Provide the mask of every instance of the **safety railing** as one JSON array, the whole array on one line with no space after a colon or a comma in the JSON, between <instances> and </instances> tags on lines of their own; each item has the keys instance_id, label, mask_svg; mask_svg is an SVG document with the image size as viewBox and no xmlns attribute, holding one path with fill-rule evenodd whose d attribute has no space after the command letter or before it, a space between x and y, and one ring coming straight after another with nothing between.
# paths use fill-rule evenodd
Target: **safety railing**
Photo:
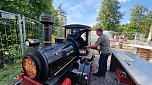
<instances>
[{"instance_id":1,"label":"safety railing","mask_svg":"<svg viewBox=\"0 0 152 85\"><path fill-rule=\"evenodd\" d=\"M0 11L0 85L3 84L10 83L13 77L17 75L22 70L21 65L21 61L23 54L23 53L26 48L25 44L24 43L26 39L31 38L36 38L42 40L43 28L42 24L38 21L31 19L27 17L24 17L24 15L11 13L1 10Z\"/></svg>"},{"instance_id":2,"label":"safety railing","mask_svg":"<svg viewBox=\"0 0 152 85\"><path fill-rule=\"evenodd\" d=\"M21 42L20 33L20 29L21 29L20 27L21 23L19 23L20 15L7 12L0 10L0 16L1 14L0 21L0 83L4 83L4 81L9 80L9 77L13 75L11 74L15 74L13 73L17 71L15 69L18 69L12 66L19 64L18 63L20 62L21 58L21 47L20 40ZM16 71L11 70L13 69Z\"/></svg>"}]
</instances>

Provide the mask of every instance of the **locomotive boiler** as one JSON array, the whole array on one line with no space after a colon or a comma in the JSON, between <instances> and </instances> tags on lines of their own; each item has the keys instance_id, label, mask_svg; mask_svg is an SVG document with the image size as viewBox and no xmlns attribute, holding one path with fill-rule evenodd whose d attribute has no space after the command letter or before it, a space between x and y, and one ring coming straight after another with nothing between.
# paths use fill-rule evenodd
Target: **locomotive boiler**
<instances>
[{"instance_id":1,"label":"locomotive boiler","mask_svg":"<svg viewBox=\"0 0 152 85\"><path fill-rule=\"evenodd\" d=\"M27 39L26 41L26 45L29 46L25 51L24 53L24 57L22 61L22 65L24 73L25 74L21 76L26 76L31 79L39 82L44 84L47 82L45 81L56 79L56 76L63 76L67 72L71 70L72 72L73 68L75 68L77 67L82 69L81 72L83 69L82 76L85 69L84 66L82 70L83 63L82 66L81 66L77 64L81 64L77 62L81 60L81 57L79 56L85 56L82 54L87 54L88 52L83 53L81 52L84 47L89 43L85 41L84 41L82 37L80 36L84 33L88 33L90 31L89 29L79 30L79 31L72 34L63 39L56 39L56 43L52 43L51 32L52 26L54 23L53 17L51 15L47 14L42 14L40 17L40 21L43 25L43 44L40 44L40 41L37 39ZM89 67L89 70L86 71L89 72L91 71ZM73 72L76 73L81 73L79 72ZM55 82L57 81L53 81L51 82ZM87 39L88 41L88 38Z\"/></svg>"}]
</instances>

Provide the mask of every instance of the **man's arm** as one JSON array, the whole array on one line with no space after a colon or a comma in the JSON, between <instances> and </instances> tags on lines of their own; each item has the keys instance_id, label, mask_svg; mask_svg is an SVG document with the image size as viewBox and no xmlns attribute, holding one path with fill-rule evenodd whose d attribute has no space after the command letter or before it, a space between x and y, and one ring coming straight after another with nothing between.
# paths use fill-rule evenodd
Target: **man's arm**
<instances>
[{"instance_id":1,"label":"man's arm","mask_svg":"<svg viewBox=\"0 0 152 85\"><path fill-rule=\"evenodd\" d=\"M98 49L97 48L98 45L97 44L93 44L93 45L86 46L86 48Z\"/></svg>"},{"instance_id":2,"label":"man's arm","mask_svg":"<svg viewBox=\"0 0 152 85\"><path fill-rule=\"evenodd\" d=\"M95 44L87 46L85 47L88 48L97 49L97 46L100 45L101 42L103 42L103 38L100 36L99 38L98 36L97 42L96 40Z\"/></svg>"}]
</instances>

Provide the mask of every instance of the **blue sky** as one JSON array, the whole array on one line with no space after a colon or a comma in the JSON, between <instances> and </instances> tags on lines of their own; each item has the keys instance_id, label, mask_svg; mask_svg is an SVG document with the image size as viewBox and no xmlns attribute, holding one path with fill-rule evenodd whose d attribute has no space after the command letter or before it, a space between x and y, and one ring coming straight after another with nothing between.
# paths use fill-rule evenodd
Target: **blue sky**
<instances>
[{"instance_id":1,"label":"blue sky","mask_svg":"<svg viewBox=\"0 0 152 85\"><path fill-rule=\"evenodd\" d=\"M93 26L97 21L96 22L96 17L97 17L99 13L99 8L100 10L102 0L54 0L53 6L56 8L60 5L58 4L62 4L62 8L66 11L67 15L67 22L68 20L67 24L71 24L75 23L89 25L89 26ZM130 9L136 4L140 4L145 6L149 9L152 10L152 0L118 0L120 3L121 8L120 11L125 14L121 20L121 24L125 24L125 23L129 22L130 18L130 11L131 11Z\"/></svg>"}]
</instances>

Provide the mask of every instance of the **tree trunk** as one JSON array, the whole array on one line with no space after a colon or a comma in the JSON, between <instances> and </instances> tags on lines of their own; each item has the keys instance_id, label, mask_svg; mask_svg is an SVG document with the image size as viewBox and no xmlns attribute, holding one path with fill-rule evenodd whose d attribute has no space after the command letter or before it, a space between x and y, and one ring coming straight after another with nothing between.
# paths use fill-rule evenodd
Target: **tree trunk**
<instances>
[{"instance_id":1,"label":"tree trunk","mask_svg":"<svg viewBox=\"0 0 152 85\"><path fill-rule=\"evenodd\" d=\"M152 44L152 26L151 24L149 35L147 40L147 44L151 46Z\"/></svg>"}]
</instances>

